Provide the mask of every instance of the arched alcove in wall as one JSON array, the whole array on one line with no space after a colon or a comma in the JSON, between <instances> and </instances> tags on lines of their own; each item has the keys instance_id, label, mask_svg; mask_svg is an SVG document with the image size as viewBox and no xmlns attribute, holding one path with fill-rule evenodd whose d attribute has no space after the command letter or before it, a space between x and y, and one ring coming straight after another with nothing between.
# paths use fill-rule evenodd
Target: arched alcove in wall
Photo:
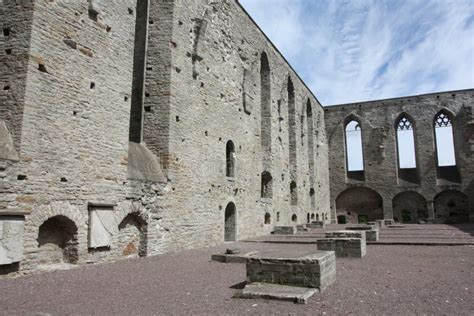
<instances>
[{"instance_id":1,"label":"arched alcove in wall","mask_svg":"<svg viewBox=\"0 0 474 316\"><path fill-rule=\"evenodd\" d=\"M336 199L336 210L338 222L342 221L344 216L346 223L365 223L368 221L373 221L383 219L383 199L377 192L372 189L365 187L351 187L340 193Z\"/></svg>"}]
</instances>

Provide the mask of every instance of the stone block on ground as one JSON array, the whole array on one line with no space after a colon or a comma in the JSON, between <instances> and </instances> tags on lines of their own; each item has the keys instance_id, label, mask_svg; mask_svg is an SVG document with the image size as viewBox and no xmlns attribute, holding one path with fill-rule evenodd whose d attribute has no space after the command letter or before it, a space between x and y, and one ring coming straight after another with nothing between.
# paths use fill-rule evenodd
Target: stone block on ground
<instances>
[{"instance_id":1,"label":"stone block on ground","mask_svg":"<svg viewBox=\"0 0 474 316\"><path fill-rule=\"evenodd\" d=\"M328 238L360 238L363 244L365 245L366 243L366 231L360 230L341 230L339 231L329 231L325 233L325 237Z\"/></svg>"},{"instance_id":2,"label":"stone block on ground","mask_svg":"<svg viewBox=\"0 0 474 316\"><path fill-rule=\"evenodd\" d=\"M312 229L323 228L325 227L325 223L322 221L314 221L309 224L307 224L307 227Z\"/></svg>"},{"instance_id":3,"label":"stone block on ground","mask_svg":"<svg viewBox=\"0 0 474 316\"><path fill-rule=\"evenodd\" d=\"M275 226L274 229L273 234L278 235L292 235L296 234L297 230L296 226Z\"/></svg>"},{"instance_id":4,"label":"stone block on ground","mask_svg":"<svg viewBox=\"0 0 474 316\"><path fill-rule=\"evenodd\" d=\"M373 226L366 225L362 225L360 226L350 226L346 227L346 230L350 230L355 231L360 230L365 231L366 239L366 241L378 241L379 237L379 229Z\"/></svg>"},{"instance_id":5,"label":"stone block on ground","mask_svg":"<svg viewBox=\"0 0 474 316\"><path fill-rule=\"evenodd\" d=\"M259 282L314 288L318 288L321 292L336 281L336 258L334 252L316 251L306 251L294 249L287 249L285 250L271 250L259 252L249 257L246 266L248 283Z\"/></svg>"},{"instance_id":6,"label":"stone block on ground","mask_svg":"<svg viewBox=\"0 0 474 316\"><path fill-rule=\"evenodd\" d=\"M257 253L257 251L251 251L253 252L242 253L244 254L238 253L230 254L226 252L224 253L211 254L211 260L214 261L224 263L246 263L248 257Z\"/></svg>"},{"instance_id":7,"label":"stone block on ground","mask_svg":"<svg viewBox=\"0 0 474 316\"><path fill-rule=\"evenodd\" d=\"M246 285L245 288L238 292L233 296L236 298L259 299L269 299L286 301L290 301L296 303L303 304L307 304L307 299L320 290L313 288L299 287L275 284L254 282Z\"/></svg>"},{"instance_id":8,"label":"stone block on ground","mask_svg":"<svg viewBox=\"0 0 474 316\"><path fill-rule=\"evenodd\" d=\"M385 226L385 220L377 220L374 222L378 223L379 227L382 228Z\"/></svg>"},{"instance_id":9,"label":"stone block on ground","mask_svg":"<svg viewBox=\"0 0 474 316\"><path fill-rule=\"evenodd\" d=\"M386 226L390 225L394 225L395 223L396 222L392 219L385 219L384 221L384 225Z\"/></svg>"},{"instance_id":10,"label":"stone block on ground","mask_svg":"<svg viewBox=\"0 0 474 316\"><path fill-rule=\"evenodd\" d=\"M295 226L297 227L297 232L308 232L309 230L310 229L305 226L307 225L299 225Z\"/></svg>"},{"instance_id":11,"label":"stone block on ground","mask_svg":"<svg viewBox=\"0 0 474 316\"><path fill-rule=\"evenodd\" d=\"M361 258L366 255L366 245L361 238L326 238L322 239L318 239L317 244L318 250L327 251L335 251L336 257L355 258Z\"/></svg>"}]
</instances>

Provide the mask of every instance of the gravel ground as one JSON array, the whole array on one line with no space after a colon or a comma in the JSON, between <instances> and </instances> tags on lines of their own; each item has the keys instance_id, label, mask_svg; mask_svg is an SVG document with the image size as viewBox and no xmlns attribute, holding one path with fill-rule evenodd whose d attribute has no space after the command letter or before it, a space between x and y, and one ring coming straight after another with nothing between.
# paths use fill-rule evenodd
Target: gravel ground
<instances>
[{"instance_id":1,"label":"gravel ground","mask_svg":"<svg viewBox=\"0 0 474 316\"><path fill-rule=\"evenodd\" d=\"M80 267L75 269L28 276L16 279L0 281L0 315L26 314L31 315L58 314L79 315L129 315L146 315L157 314L180 315L250 314L267 315L274 314L291 315L416 315L425 314L448 315L474 315L474 246L449 247L445 246L430 247L410 246L368 246L368 255L361 259L337 259L337 282L323 293L314 295L306 306L276 301L231 299L232 295L245 279L245 264L224 264L210 261L211 254L231 246L241 247L243 251L284 248L316 249L313 245L271 244L265 243L236 243L217 247L133 260L126 260L114 263Z\"/></svg>"}]
</instances>

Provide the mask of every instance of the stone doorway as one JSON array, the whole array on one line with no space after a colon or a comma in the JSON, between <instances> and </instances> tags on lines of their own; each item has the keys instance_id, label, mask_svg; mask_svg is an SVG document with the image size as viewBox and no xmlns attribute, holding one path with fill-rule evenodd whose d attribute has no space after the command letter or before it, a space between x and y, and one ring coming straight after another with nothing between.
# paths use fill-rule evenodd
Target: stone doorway
<instances>
[{"instance_id":1,"label":"stone doorway","mask_svg":"<svg viewBox=\"0 0 474 316\"><path fill-rule=\"evenodd\" d=\"M237 240L236 236L237 236L236 212L236 208L234 203L230 202L227 206L225 210L225 224L224 241L235 241Z\"/></svg>"}]
</instances>

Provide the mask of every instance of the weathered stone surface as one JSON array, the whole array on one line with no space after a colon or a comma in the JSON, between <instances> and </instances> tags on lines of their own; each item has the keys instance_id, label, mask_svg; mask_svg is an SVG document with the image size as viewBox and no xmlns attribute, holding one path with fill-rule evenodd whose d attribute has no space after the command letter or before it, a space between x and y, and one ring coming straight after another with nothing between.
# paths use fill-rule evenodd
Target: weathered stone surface
<instances>
[{"instance_id":1,"label":"weathered stone surface","mask_svg":"<svg viewBox=\"0 0 474 316\"><path fill-rule=\"evenodd\" d=\"M16 161L19 160L18 152L15 149L12 137L6 126L5 122L4 121L0 119L0 159L4 159Z\"/></svg>"},{"instance_id":2,"label":"weathered stone surface","mask_svg":"<svg viewBox=\"0 0 474 316\"><path fill-rule=\"evenodd\" d=\"M20 262L23 258L23 238L24 222L24 218L20 216L0 216L0 265L8 265L13 263Z\"/></svg>"},{"instance_id":3,"label":"weathered stone surface","mask_svg":"<svg viewBox=\"0 0 474 316\"><path fill-rule=\"evenodd\" d=\"M107 210L96 209L89 211L89 223L90 227L89 238L89 247L93 248L104 247L108 247L112 245L114 232L116 229L117 224L114 215L113 210L105 209Z\"/></svg>"},{"instance_id":4,"label":"weathered stone surface","mask_svg":"<svg viewBox=\"0 0 474 316\"><path fill-rule=\"evenodd\" d=\"M348 226L347 225L346 230L351 230L355 231L357 230L361 230L365 231L366 239L366 241L378 241L379 237L379 229L369 225L365 225L363 226Z\"/></svg>"},{"instance_id":5,"label":"weathered stone surface","mask_svg":"<svg viewBox=\"0 0 474 316\"><path fill-rule=\"evenodd\" d=\"M273 234L278 235L291 235L296 234L297 230L296 226L292 225L290 226L275 226L274 229Z\"/></svg>"},{"instance_id":6,"label":"weathered stone surface","mask_svg":"<svg viewBox=\"0 0 474 316\"><path fill-rule=\"evenodd\" d=\"M329 231L325 233L325 237L328 238L359 238L361 239L361 243L365 246L366 242L366 231L362 230L343 230L339 231Z\"/></svg>"},{"instance_id":7,"label":"weathered stone surface","mask_svg":"<svg viewBox=\"0 0 474 316\"><path fill-rule=\"evenodd\" d=\"M139 143L129 142L128 169L128 178L134 180L138 180L165 183L166 179L161 169L161 166L157 157L147 148L145 144Z\"/></svg>"},{"instance_id":8,"label":"weathered stone surface","mask_svg":"<svg viewBox=\"0 0 474 316\"><path fill-rule=\"evenodd\" d=\"M359 238L326 238L324 239L318 239L317 244L318 250L327 251L335 251L336 257L356 258L360 258L366 255L366 244Z\"/></svg>"},{"instance_id":9,"label":"weathered stone surface","mask_svg":"<svg viewBox=\"0 0 474 316\"><path fill-rule=\"evenodd\" d=\"M246 284L245 288L237 292L234 296L234 298L254 299L269 299L274 300L289 301L300 304L306 304L308 299L320 290L313 288L300 287L266 283L254 282L255 283Z\"/></svg>"},{"instance_id":10,"label":"weathered stone surface","mask_svg":"<svg viewBox=\"0 0 474 316\"><path fill-rule=\"evenodd\" d=\"M306 225L307 227L312 229L323 228L325 227L325 222L323 221L314 221Z\"/></svg>"},{"instance_id":11,"label":"weathered stone surface","mask_svg":"<svg viewBox=\"0 0 474 316\"><path fill-rule=\"evenodd\" d=\"M261 282L304 287L317 288L322 291L336 281L336 264L334 252L309 251L293 250L271 250L259 252L254 255L249 256L246 267L247 271L247 283L257 282Z\"/></svg>"}]
</instances>

